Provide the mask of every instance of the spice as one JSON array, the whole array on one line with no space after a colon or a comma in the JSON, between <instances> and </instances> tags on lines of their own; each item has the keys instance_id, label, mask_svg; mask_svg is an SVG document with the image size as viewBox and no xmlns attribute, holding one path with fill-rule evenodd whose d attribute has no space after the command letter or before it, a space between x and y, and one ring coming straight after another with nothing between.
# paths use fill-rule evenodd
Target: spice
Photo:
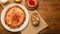
<instances>
[{"instance_id":1,"label":"spice","mask_svg":"<svg viewBox=\"0 0 60 34\"><path fill-rule=\"evenodd\" d=\"M29 0L29 4L34 6L35 4L36 3L32 0Z\"/></svg>"}]
</instances>

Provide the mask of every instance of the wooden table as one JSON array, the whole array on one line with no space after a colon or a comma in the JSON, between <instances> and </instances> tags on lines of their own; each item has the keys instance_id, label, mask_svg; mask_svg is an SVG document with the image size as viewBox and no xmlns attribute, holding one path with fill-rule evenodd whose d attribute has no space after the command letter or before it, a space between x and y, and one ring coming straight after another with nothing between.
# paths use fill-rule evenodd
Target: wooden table
<instances>
[{"instance_id":1,"label":"wooden table","mask_svg":"<svg viewBox=\"0 0 60 34\"><path fill-rule=\"evenodd\" d=\"M50 34L48 33L52 34L56 34L60 33L60 0L40 0L39 6L40 6L38 9L38 11L40 14L45 20L49 26L47 26L49 27L44 30L39 33L42 34Z\"/></svg>"},{"instance_id":2,"label":"wooden table","mask_svg":"<svg viewBox=\"0 0 60 34\"><path fill-rule=\"evenodd\" d=\"M48 25L48 27L42 31L37 34L59 34L60 32L60 0L39 0L39 8L38 6L37 10L39 13L44 19ZM1 22L0 24L0 34L21 34L21 32L13 33L8 31L3 28ZM0 14L2 10L1 4L0 7ZM1 30L1 28L2 28L2 29Z\"/></svg>"}]
</instances>

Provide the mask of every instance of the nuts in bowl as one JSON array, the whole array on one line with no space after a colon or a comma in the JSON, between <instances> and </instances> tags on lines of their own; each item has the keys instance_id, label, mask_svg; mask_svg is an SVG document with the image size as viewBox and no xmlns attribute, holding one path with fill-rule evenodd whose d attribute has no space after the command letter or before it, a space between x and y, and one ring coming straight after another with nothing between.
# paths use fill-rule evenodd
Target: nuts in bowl
<instances>
[{"instance_id":1,"label":"nuts in bowl","mask_svg":"<svg viewBox=\"0 0 60 34\"><path fill-rule=\"evenodd\" d=\"M32 24L36 26L39 25L40 21L40 17L38 13L39 12L34 11L36 12L33 12L31 16L31 20Z\"/></svg>"}]
</instances>

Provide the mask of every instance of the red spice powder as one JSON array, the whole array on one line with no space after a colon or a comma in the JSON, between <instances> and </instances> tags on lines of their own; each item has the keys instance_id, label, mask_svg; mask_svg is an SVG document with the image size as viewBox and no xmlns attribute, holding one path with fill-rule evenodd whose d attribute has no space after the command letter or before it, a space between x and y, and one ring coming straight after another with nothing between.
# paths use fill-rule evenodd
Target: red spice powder
<instances>
[{"instance_id":1,"label":"red spice powder","mask_svg":"<svg viewBox=\"0 0 60 34\"><path fill-rule=\"evenodd\" d=\"M33 0L29 0L29 4L31 5L35 5L35 1Z\"/></svg>"}]
</instances>

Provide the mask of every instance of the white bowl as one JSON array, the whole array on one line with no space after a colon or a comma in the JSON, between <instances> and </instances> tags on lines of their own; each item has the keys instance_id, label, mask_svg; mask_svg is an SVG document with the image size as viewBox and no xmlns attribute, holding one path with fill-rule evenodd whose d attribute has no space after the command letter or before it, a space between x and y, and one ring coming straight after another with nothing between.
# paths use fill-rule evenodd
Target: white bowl
<instances>
[{"instance_id":1,"label":"white bowl","mask_svg":"<svg viewBox=\"0 0 60 34\"><path fill-rule=\"evenodd\" d=\"M8 30L8 31L15 32L21 31L23 29L27 26L29 19L29 15L28 11L23 5L15 3L13 3L8 5L7 5L3 10L1 14L1 22L4 28ZM20 27L15 29L11 29L10 27L5 24L4 18L6 13L9 8L13 7L14 6L20 6L23 10L24 8L24 10L26 14L26 18L24 22Z\"/></svg>"}]
</instances>

